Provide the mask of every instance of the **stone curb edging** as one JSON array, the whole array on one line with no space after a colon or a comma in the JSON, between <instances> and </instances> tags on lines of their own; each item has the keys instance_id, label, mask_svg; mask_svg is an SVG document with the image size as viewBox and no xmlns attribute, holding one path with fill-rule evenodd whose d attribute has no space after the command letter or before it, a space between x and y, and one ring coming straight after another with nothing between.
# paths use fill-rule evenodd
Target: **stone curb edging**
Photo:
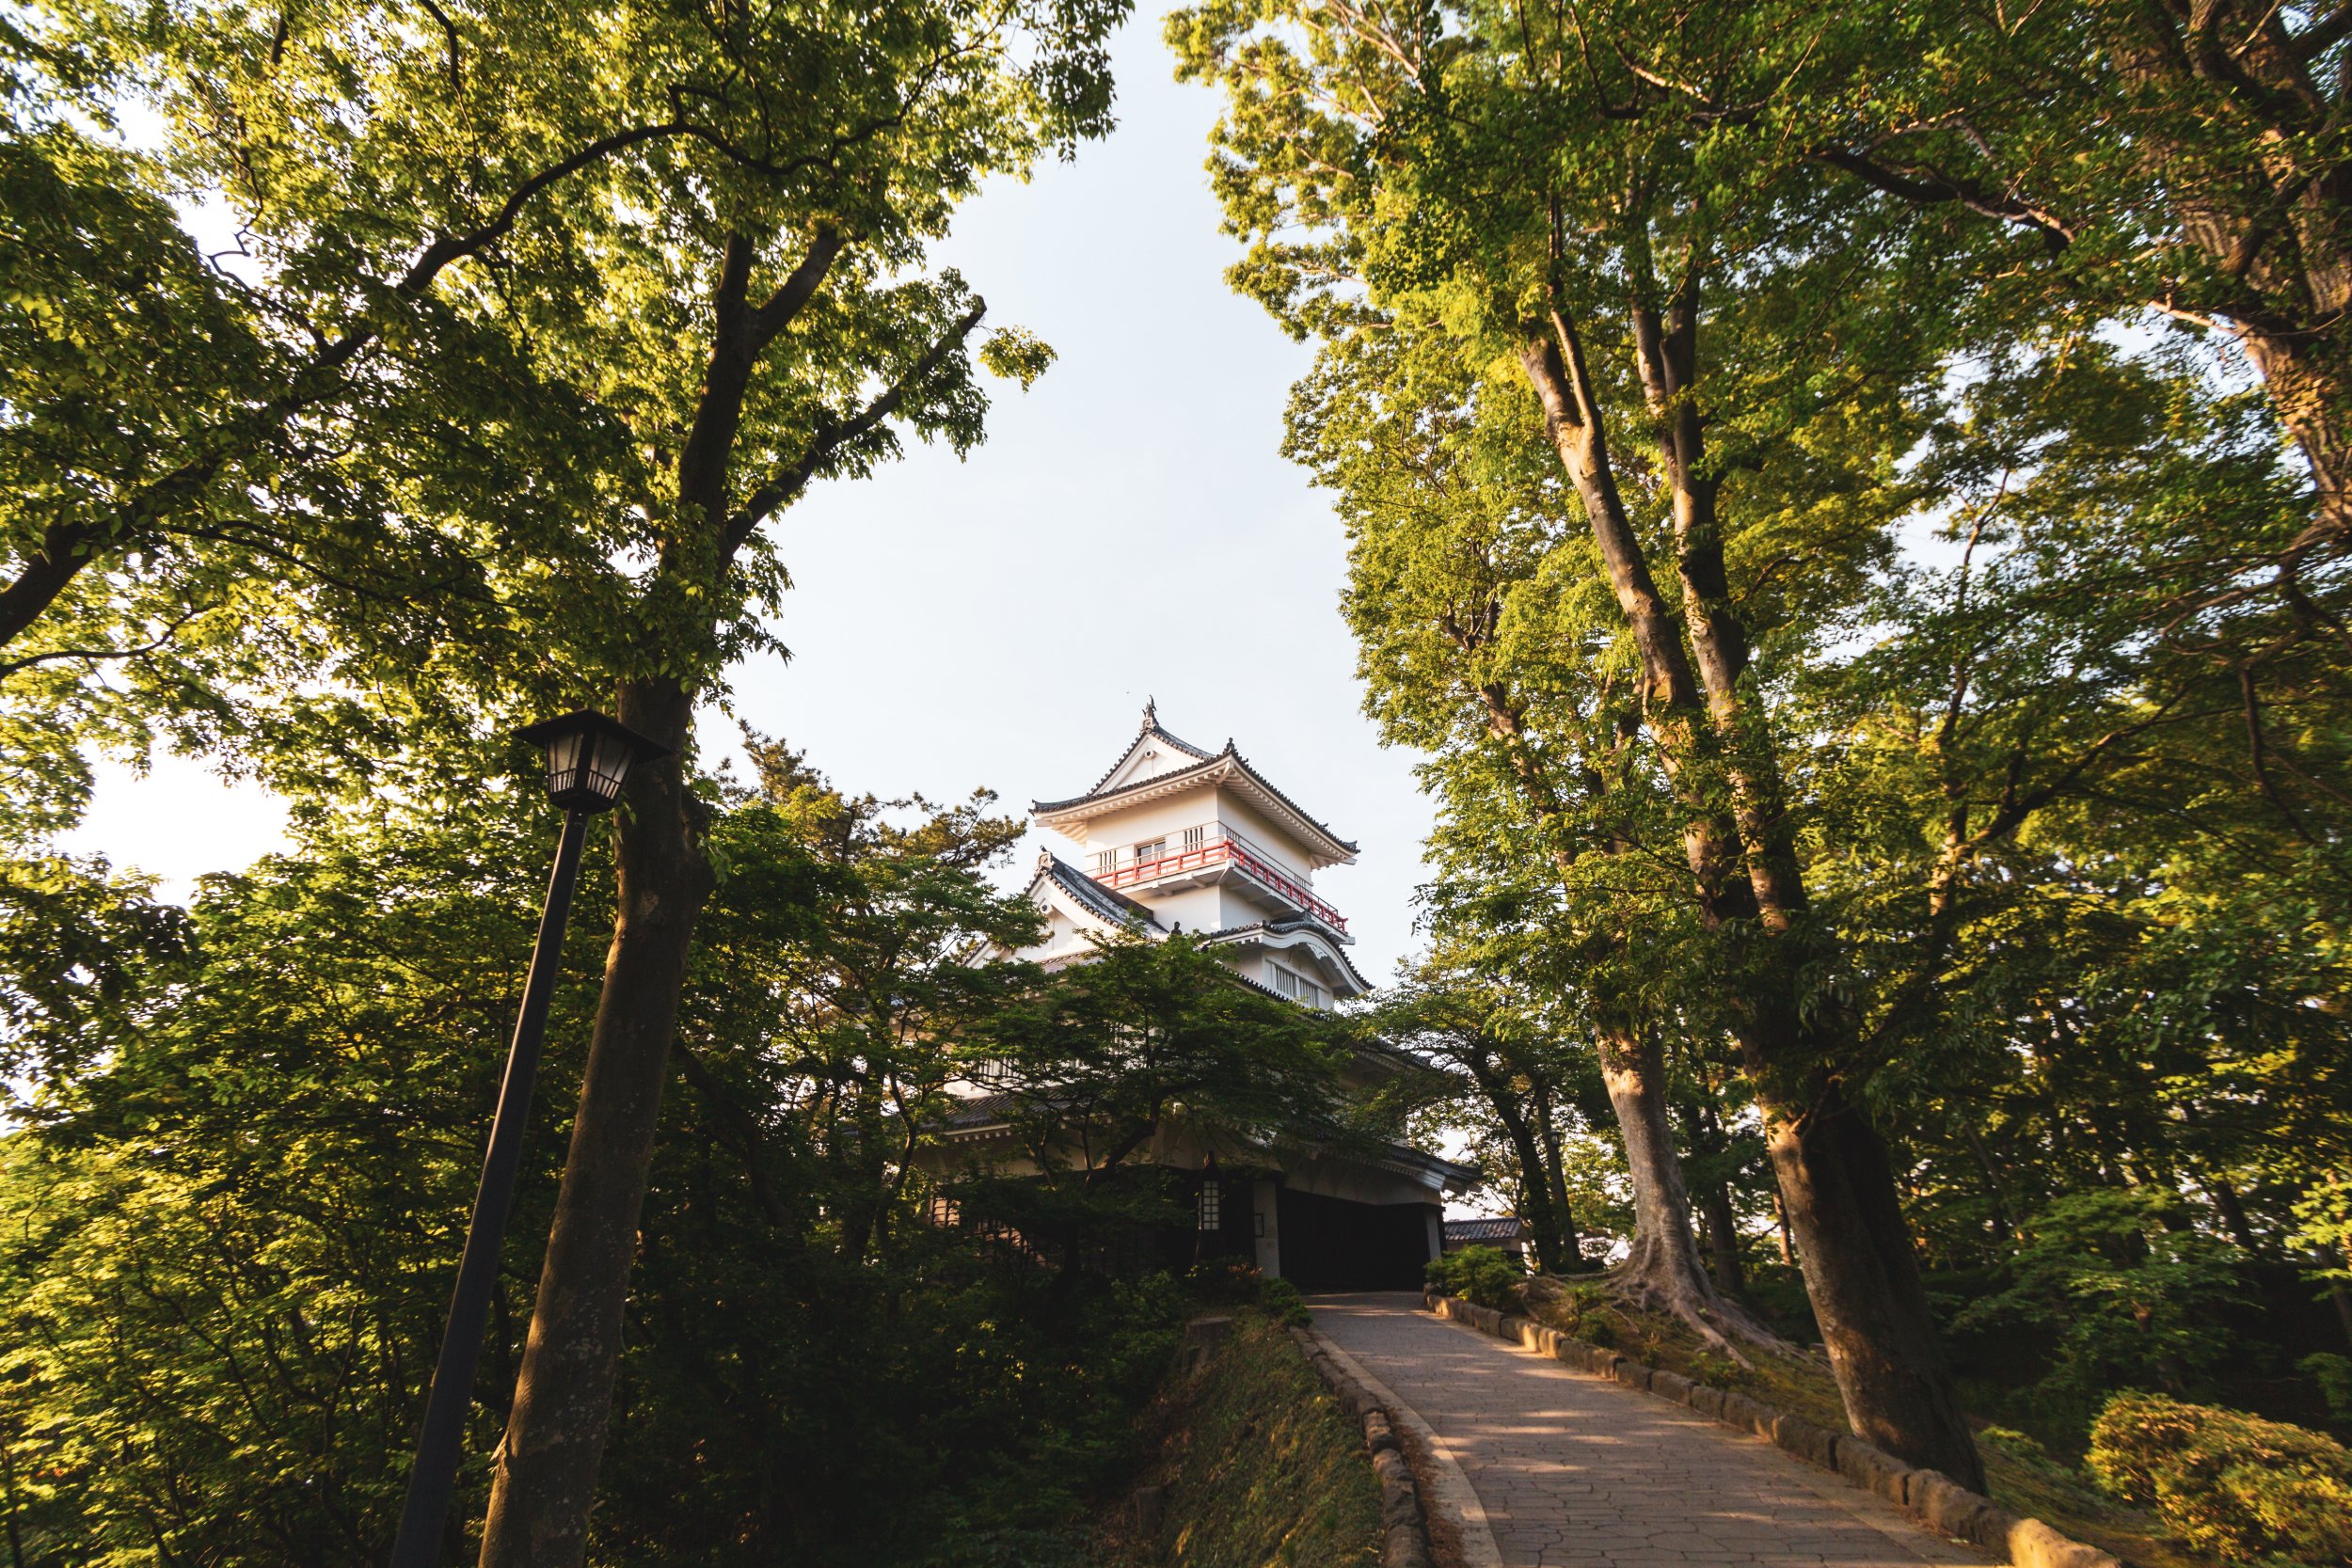
<instances>
[{"instance_id":1,"label":"stone curb edging","mask_svg":"<svg viewBox=\"0 0 2352 1568\"><path fill-rule=\"evenodd\" d=\"M2063 1535L2040 1520L2018 1517L1937 1471L1913 1468L1856 1436L1834 1432L1739 1393L1712 1387L1572 1338L1542 1323L1432 1291L1423 1294L1430 1312L1589 1373L1688 1407L1735 1430L1753 1433L1798 1458L1838 1474L1850 1483L1894 1503L1937 1532L2004 1556L2016 1568L2124 1568L2117 1558Z\"/></svg>"},{"instance_id":2,"label":"stone curb edging","mask_svg":"<svg viewBox=\"0 0 2352 1568\"><path fill-rule=\"evenodd\" d=\"M1359 1418L1379 1487L1382 1531L1381 1568L1432 1568L1424 1513L1416 1482L1387 1412L1362 1385L1333 1362L1309 1330L1292 1326L1287 1332L1339 1404Z\"/></svg>"}]
</instances>

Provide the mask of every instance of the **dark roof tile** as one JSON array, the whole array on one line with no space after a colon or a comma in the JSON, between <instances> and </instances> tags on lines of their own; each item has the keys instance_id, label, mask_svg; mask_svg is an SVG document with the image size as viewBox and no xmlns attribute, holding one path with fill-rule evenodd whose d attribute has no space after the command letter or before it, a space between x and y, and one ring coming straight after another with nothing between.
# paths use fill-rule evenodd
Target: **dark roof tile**
<instances>
[{"instance_id":1,"label":"dark roof tile","mask_svg":"<svg viewBox=\"0 0 2352 1568\"><path fill-rule=\"evenodd\" d=\"M1049 879L1098 916L1116 924L1139 923L1154 930L1164 930L1149 907L1104 885L1056 857L1050 850L1041 850L1038 876Z\"/></svg>"}]
</instances>

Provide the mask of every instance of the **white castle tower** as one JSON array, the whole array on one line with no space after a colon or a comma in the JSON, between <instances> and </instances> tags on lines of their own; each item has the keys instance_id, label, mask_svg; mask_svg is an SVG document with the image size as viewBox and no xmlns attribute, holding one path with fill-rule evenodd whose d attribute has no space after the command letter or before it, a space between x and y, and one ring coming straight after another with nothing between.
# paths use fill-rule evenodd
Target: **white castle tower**
<instances>
[{"instance_id":1,"label":"white castle tower","mask_svg":"<svg viewBox=\"0 0 2352 1568\"><path fill-rule=\"evenodd\" d=\"M1073 861L1042 850L1028 894L1051 917L1046 940L1020 956L1055 967L1089 956L1093 938L1120 928L1160 938L1181 930L1204 939L1244 980L1305 1005L1322 1008L1372 989L1348 959L1346 921L1312 886L1316 871L1355 861L1358 847L1309 815L1241 756L1231 740L1215 753L1182 739L1159 725L1155 704L1147 703L1136 738L1089 791L1074 798L1032 803L1033 821L1074 846Z\"/></svg>"},{"instance_id":2,"label":"white castle tower","mask_svg":"<svg viewBox=\"0 0 2352 1568\"><path fill-rule=\"evenodd\" d=\"M1372 989L1348 959L1346 920L1312 888L1316 871L1354 861L1358 848L1305 812L1253 768L1230 742L1214 753L1169 734L1148 704L1135 740L1086 795L1032 804L1034 822L1069 842L1073 859L1043 851L1026 892L1051 920L1045 939L1017 955L1054 969L1093 958L1096 938L1125 932L1163 940L1180 931L1201 938L1242 981L1305 1006L1326 1007ZM1190 1190L1194 1226L1145 1227L1139 1253L1178 1271L1200 1258L1239 1258L1308 1289L1413 1289L1442 1246L1442 1202L1476 1183L1477 1171L1406 1146L1281 1147L1232 1132L1210 1139L1182 1123L1158 1127L1138 1156ZM1017 1140L1012 1102L985 1079L951 1088L957 1103L915 1159L937 1175L981 1165L1012 1176L1037 1175L1039 1153ZM1393 1048L1369 1041L1340 1076L1360 1088L1412 1064ZM1080 1162L1073 1149L1042 1158Z\"/></svg>"}]
</instances>

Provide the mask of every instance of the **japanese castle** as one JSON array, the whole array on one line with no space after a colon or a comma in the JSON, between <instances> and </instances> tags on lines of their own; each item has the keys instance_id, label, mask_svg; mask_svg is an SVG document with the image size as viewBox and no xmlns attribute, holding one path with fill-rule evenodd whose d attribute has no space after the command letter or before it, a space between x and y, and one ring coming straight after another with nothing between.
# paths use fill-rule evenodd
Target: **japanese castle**
<instances>
[{"instance_id":1,"label":"japanese castle","mask_svg":"<svg viewBox=\"0 0 2352 1568\"><path fill-rule=\"evenodd\" d=\"M1026 893L1050 921L1044 940L1015 956L1053 968L1090 958L1096 939L1127 932L1159 940L1184 931L1211 947L1241 981L1308 1007L1326 1008L1373 989L1349 959L1346 919L1313 889L1315 872L1357 860L1358 847L1303 810L1228 742L1214 752L1170 734L1149 703L1133 741L1088 792L1031 805L1033 822L1071 848L1041 851ZM1280 1155L1266 1148L1206 1148L1192 1133L1164 1127L1151 1145L1151 1163L1184 1173L1203 1235L1160 1238L1170 1262L1201 1254L1238 1257L1307 1288L1414 1288L1443 1244L1442 1200L1475 1180L1473 1170L1402 1146L1345 1155L1333 1151ZM1008 1127L983 1092L967 1101L942 1152L958 1164L1015 1158ZM1349 1075L1358 1087L1394 1074L1403 1058L1366 1052Z\"/></svg>"},{"instance_id":2,"label":"japanese castle","mask_svg":"<svg viewBox=\"0 0 2352 1568\"><path fill-rule=\"evenodd\" d=\"M1089 937L1125 927L1159 936L1186 930L1217 948L1242 978L1311 1006L1324 1007L1372 989L1345 956L1352 940L1343 915L1311 890L1315 871L1356 861L1358 847L1309 816L1254 768L1229 742L1216 753L1191 745L1158 725L1155 704L1146 705L1140 731L1123 754L1087 795L1031 805L1035 824L1078 847L1073 863L1044 849L1027 894L1048 911L1052 927L1044 943L1021 955L1056 967L1089 954Z\"/></svg>"}]
</instances>

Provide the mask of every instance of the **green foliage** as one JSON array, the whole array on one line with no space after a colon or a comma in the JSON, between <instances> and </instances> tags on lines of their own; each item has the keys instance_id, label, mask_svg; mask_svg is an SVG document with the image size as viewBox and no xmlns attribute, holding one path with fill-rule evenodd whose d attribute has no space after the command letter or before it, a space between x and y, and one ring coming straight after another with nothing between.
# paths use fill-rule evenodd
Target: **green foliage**
<instances>
[{"instance_id":1,"label":"green foliage","mask_svg":"<svg viewBox=\"0 0 2352 1568\"><path fill-rule=\"evenodd\" d=\"M928 255L977 185L1109 129L1106 39L1126 0L829 4L735 20L664 0L608 16L484 0L328 4L258 25L242 4L99 2L10 20L0 138L0 833L54 831L78 812L93 745L141 756L157 740L238 761L294 791L341 797L411 770L443 781L481 776L464 752L514 723L634 678L715 694L735 660L776 647L764 624L787 578L760 531L816 483L867 474L916 437L967 450L983 436L986 371L1029 384L1052 358L1033 334L978 331L985 308L963 278ZM226 259L202 257L172 210L185 199L235 237ZM718 342L742 375L705 376Z\"/></svg>"},{"instance_id":2,"label":"green foliage","mask_svg":"<svg viewBox=\"0 0 2352 1568\"><path fill-rule=\"evenodd\" d=\"M2221 1373L2219 1308L2258 1316L2238 1272L2249 1257L2282 1257L2321 1280L2352 1250L2329 1176L2352 1159L2352 955L2344 919L2352 741L2352 575L2342 544L2343 328L2294 294L2309 257L2280 254L2258 322L2211 292L2285 230L2252 214L2318 146L2270 119L2318 69L2276 36L2310 24L2248 13L2276 95L2223 103L2168 17L2071 6L1989 29L1934 8L1581 7L1571 15L1451 4L1395 13L1306 0L1215 2L1168 19L1180 75L1224 90L1211 174L1229 225L1250 247L1229 279L1317 353L1291 398L1285 449L1327 492L1349 537L1345 614L1383 737L1415 748L1437 814L1422 905L1446 1018L1406 997L1397 1025L1457 1078L1420 1114L1470 1137L1525 1218L1551 1201L1535 1106L1563 1141L1611 1128L1578 1079L1610 1029L1663 1036L1687 1185L1711 1227L1756 1236L1774 1211L1758 1132L1771 1107L1812 1102L1788 1063L1835 1078L1896 1148L1906 1220L1931 1269L1970 1272L1962 1342L2047 1350L1999 1358L2068 1447L2115 1386L2188 1388ZM1804 1022L1804 1050L1760 1065L1752 999L1777 993ZM2152 325L2143 302L2189 299L2253 355L2253 379L2201 328ZM1778 930L1742 911L1774 876L1804 890ZM1735 672L1677 698L1659 650ZM1775 1316L1812 1338L1790 1275L1760 1286ZM1623 1225L1607 1188L1580 1197L1594 1230ZM1543 355L1561 356L1571 395L1536 385ZM1631 542L1600 553L1613 502ZM2211 200L2168 182L2175 158Z\"/></svg>"},{"instance_id":3,"label":"green foliage","mask_svg":"<svg viewBox=\"0 0 2352 1568\"><path fill-rule=\"evenodd\" d=\"M1241 1314L1191 1388L1181 1392L1170 1452L1167 1516L1152 1561L1173 1560L1206 1568L1372 1568L1380 1559L1380 1496L1355 1421L1331 1399L1279 1324L1258 1313Z\"/></svg>"},{"instance_id":4,"label":"green foliage","mask_svg":"<svg viewBox=\"0 0 2352 1568\"><path fill-rule=\"evenodd\" d=\"M2128 1500L2153 1505L2167 1523L2195 1546L2229 1561L2308 1565L2318 1568L2352 1561L2352 1451L2325 1434L2233 1411L2188 1404L2156 1395L2120 1395L2108 1403L2094 1427L2088 1466L2102 1483Z\"/></svg>"},{"instance_id":5,"label":"green foliage","mask_svg":"<svg viewBox=\"0 0 2352 1568\"><path fill-rule=\"evenodd\" d=\"M1972 1302L1954 1323L1958 1335L1995 1335L2040 1347L2046 1357L2045 1393L2090 1401L2116 1387L2162 1387L2185 1393L2236 1348L2220 1314L2241 1301L2234 1248L2185 1226L2171 1224L2176 1201L2145 1191L2093 1191L2059 1199L2029 1221L2007 1288Z\"/></svg>"},{"instance_id":6,"label":"green foliage","mask_svg":"<svg viewBox=\"0 0 2352 1568\"><path fill-rule=\"evenodd\" d=\"M1273 1277L1261 1281L1258 1295L1258 1305L1274 1321L1286 1326L1306 1327L1311 1324L1312 1317L1295 1285L1287 1279Z\"/></svg>"},{"instance_id":7,"label":"green foliage","mask_svg":"<svg viewBox=\"0 0 2352 1568\"><path fill-rule=\"evenodd\" d=\"M2299 1359L2296 1368L2318 1385L2333 1417L2338 1422L2352 1426L2352 1357L2331 1353L2315 1353Z\"/></svg>"},{"instance_id":8,"label":"green foliage","mask_svg":"<svg viewBox=\"0 0 2352 1568\"><path fill-rule=\"evenodd\" d=\"M1518 1290L1525 1277L1522 1268L1498 1248L1476 1244L1466 1246L1429 1262L1426 1271L1429 1282L1446 1292L1468 1300L1480 1307L1511 1310L1518 1303Z\"/></svg>"},{"instance_id":9,"label":"green foliage","mask_svg":"<svg viewBox=\"0 0 2352 1568\"><path fill-rule=\"evenodd\" d=\"M1103 1115L1127 1115L1102 1032L1122 1019L1153 1032L1158 1087L1212 1115L1335 1114L1327 1022L1249 992L1185 950L1050 976L986 955L1034 937L1036 911L989 879L1018 828L977 800L946 807L843 796L783 746L755 743L756 784L712 787L712 859L723 868L695 958L643 1218L614 1436L596 1514L598 1557L686 1563L946 1564L1050 1560L1131 1461L1135 1415L1161 1375L1190 1297L1165 1275L1116 1281L935 1220L934 1200L960 1193L923 1174L943 1084L978 1056L1085 1073ZM25 994L27 1031L81 1032L33 1087L29 1121L0 1140L0 1434L16 1489L9 1520L30 1561L373 1564L389 1538L522 975L552 824L531 794L490 791L465 813L315 818L294 851L208 883L183 916L85 867L54 866L22 945L78 931L83 990ZM596 990L609 880L594 843L550 1021L547 1063L469 1431L458 1517L478 1519L518 1355ZM1115 1231L1133 1216L1126 1195L1075 1182L1057 1200L1076 1232Z\"/></svg>"}]
</instances>

